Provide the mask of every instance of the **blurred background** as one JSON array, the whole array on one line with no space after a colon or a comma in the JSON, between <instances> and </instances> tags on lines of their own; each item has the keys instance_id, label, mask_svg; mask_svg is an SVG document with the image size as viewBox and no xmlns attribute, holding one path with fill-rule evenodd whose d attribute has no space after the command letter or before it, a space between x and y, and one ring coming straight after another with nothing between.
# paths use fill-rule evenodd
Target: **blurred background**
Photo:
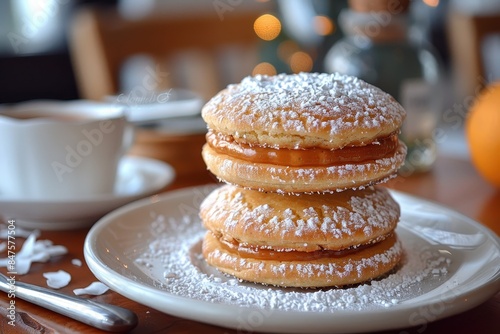
<instances>
[{"instance_id":1,"label":"blurred background","mask_svg":"<svg viewBox=\"0 0 500 334\"><path fill-rule=\"evenodd\" d=\"M500 78L500 0L412 0L405 21L393 20L400 12L388 17L377 16L355 10L348 14L349 1L303 0L90 0L6 0L0 2L0 103L12 103L36 99L53 99L66 100L81 99L102 100L111 95L126 94L144 95L151 91L164 91L172 87L192 90L206 100L228 84L252 74L343 71L356 74L368 81L382 75L367 67L367 59L398 57L409 63L413 60L403 54L371 48L382 31L393 31L404 26L404 33L410 35L418 47L429 51L414 61L424 64L418 77L439 82L439 101L433 106L438 128L446 130L438 145L448 145L443 154L467 156L462 133L463 121L473 99L485 85ZM347 46L351 48L347 53L338 50ZM364 16L365 24L356 26ZM365 33L356 33L363 26ZM399 28L391 26L397 21ZM401 83L390 78L395 85Z\"/></svg>"}]
</instances>

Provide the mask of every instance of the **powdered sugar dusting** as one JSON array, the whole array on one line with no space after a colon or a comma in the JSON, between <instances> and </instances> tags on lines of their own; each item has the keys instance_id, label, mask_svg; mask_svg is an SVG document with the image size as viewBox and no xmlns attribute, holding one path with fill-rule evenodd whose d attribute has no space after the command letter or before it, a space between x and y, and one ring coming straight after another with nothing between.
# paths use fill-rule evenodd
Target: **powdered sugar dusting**
<instances>
[{"instance_id":1,"label":"powdered sugar dusting","mask_svg":"<svg viewBox=\"0 0 500 334\"><path fill-rule=\"evenodd\" d=\"M256 307L267 310L296 311L334 312L340 310L363 310L377 308L386 308L402 303L414 297L425 293L441 285L449 272L453 270L450 258L444 253L440 253L438 248L415 236L405 228L397 228L405 250L405 257L400 267L393 273L382 279L350 288L314 290L277 288L239 281L232 277L224 275L205 263L201 253L201 240L205 232L197 219L189 218L193 221L182 218L178 222L178 226L169 223L170 232L156 235L147 248L142 250L136 257L136 265L150 277L156 277L155 287L172 294L202 301L248 307Z\"/></svg>"},{"instance_id":2,"label":"powdered sugar dusting","mask_svg":"<svg viewBox=\"0 0 500 334\"><path fill-rule=\"evenodd\" d=\"M390 196L384 188L369 188L364 191L347 191L341 194L329 195L330 194L293 196L291 201L282 200L284 195L269 193L260 194L255 199L255 192L228 185L225 185L213 191L201 205L201 211L207 228L215 232L220 232L230 240L234 238L240 242L256 245L255 241L265 245L271 245L311 251L318 248L318 244L327 249L339 249L362 244L378 236L387 234L394 228L399 218L399 206ZM309 239L315 240L315 244L307 245L302 245L303 241ZM338 196L346 197L345 202Z\"/></svg>"},{"instance_id":3,"label":"powdered sugar dusting","mask_svg":"<svg viewBox=\"0 0 500 334\"><path fill-rule=\"evenodd\" d=\"M229 85L226 90L212 98L203 108L202 115L211 128L227 131L238 137L238 130L247 133L256 127L261 132L273 136L277 134L298 135L310 134L313 138L316 133L321 137L325 134L341 146L348 144L350 139L346 137L344 142L342 134L353 133L354 129L363 140L363 134L370 133L365 139L373 139L374 134L384 131L393 132L399 128L405 116L405 111L389 94L357 78L337 73L301 73L291 75L281 74L274 76L259 75L245 78L238 84ZM237 121L235 127L224 120L228 117ZM300 140L297 145L305 144Z\"/></svg>"},{"instance_id":4,"label":"powdered sugar dusting","mask_svg":"<svg viewBox=\"0 0 500 334\"><path fill-rule=\"evenodd\" d=\"M260 262L251 261L221 249L216 249L208 252L207 257L207 261L217 267L217 263L224 263L224 268L235 268L234 270L240 272L251 272L261 277L272 278L279 285L284 286L288 285L286 277L290 276L299 277L301 281L310 283L313 280L318 279L322 282L327 282L331 285L335 285L337 281L339 285L345 285L339 282L347 280L373 276L377 272L379 267L385 265L393 265L399 262L402 254L402 245L397 241L393 246L386 250L376 254L367 255L360 258L327 262L317 261L292 263L284 261L282 262Z\"/></svg>"}]
</instances>

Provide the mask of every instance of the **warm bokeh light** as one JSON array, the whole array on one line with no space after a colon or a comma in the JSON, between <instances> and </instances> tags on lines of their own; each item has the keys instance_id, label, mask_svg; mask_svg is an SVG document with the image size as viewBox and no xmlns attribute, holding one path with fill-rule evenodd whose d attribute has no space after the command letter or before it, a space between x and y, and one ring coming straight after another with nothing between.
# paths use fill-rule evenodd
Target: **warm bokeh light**
<instances>
[{"instance_id":1,"label":"warm bokeh light","mask_svg":"<svg viewBox=\"0 0 500 334\"><path fill-rule=\"evenodd\" d=\"M313 19L313 26L315 31L318 35L325 36L331 34L335 31L335 26L333 22L329 17L325 16L315 16Z\"/></svg>"},{"instance_id":2,"label":"warm bokeh light","mask_svg":"<svg viewBox=\"0 0 500 334\"><path fill-rule=\"evenodd\" d=\"M255 66L252 72L252 75L256 75L260 74L265 75L276 75L277 73L276 68L271 64L267 62L261 62Z\"/></svg>"},{"instance_id":3,"label":"warm bokeh light","mask_svg":"<svg viewBox=\"0 0 500 334\"><path fill-rule=\"evenodd\" d=\"M254 23L254 30L258 37L264 40L269 41L273 40L278 36L281 31L281 23L278 18L270 14L264 14L257 18Z\"/></svg>"},{"instance_id":4,"label":"warm bokeh light","mask_svg":"<svg viewBox=\"0 0 500 334\"><path fill-rule=\"evenodd\" d=\"M288 63L290 58L295 52L299 51L299 47L297 43L292 40L287 40L280 43L277 48L277 54L280 59L285 62Z\"/></svg>"},{"instance_id":5,"label":"warm bokeh light","mask_svg":"<svg viewBox=\"0 0 500 334\"><path fill-rule=\"evenodd\" d=\"M304 72L308 72L312 70L313 64L312 58L306 53L302 51L298 51L293 54L290 58L290 66L291 70L295 73Z\"/></svg>"},{"instance_id":6,"label":"warm bokeh light","mask_svg":"<svg viewBox=\"0 0 500 334\"><path fill-rule=\"evenodd\" d=\"M423 0L423 2L427 5L431 7L437 7L439 4L439 0Z\"/></svg>"}]
</instances>

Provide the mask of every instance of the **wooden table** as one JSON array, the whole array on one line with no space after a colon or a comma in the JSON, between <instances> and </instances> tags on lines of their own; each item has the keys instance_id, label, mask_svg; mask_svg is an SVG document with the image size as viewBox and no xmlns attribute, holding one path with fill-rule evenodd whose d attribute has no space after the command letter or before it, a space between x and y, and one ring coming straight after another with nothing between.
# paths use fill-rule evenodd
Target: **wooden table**
<instances>
[{"instance_id":1,"label":"wooden table","mask_svg":"<svg viewBox=\"0 0 500 334\"><path fill-rule=\"evenodd\" d=\"M390 182L389 187L405 191L443 204L479 221L500 235L500 192L481 179L469 162L440 157L432 172L404 178L400 177ZM40 239L48 239L69 249L69 253L42 264L37 263L32 266L29 274L16 277L20 281L46 286L42 273L63 269L72 275L72 282L60 291L71 294L74 288L87 286L91 282L96 280L85 263L80 267L73 265L70 260L77 258L83 260L83 245L88 229L68 231L52 231L42 232ZM0 296L0 333L100 333L101 331L21 300L16 300L17 323L15 327L9 326L5 317L9 300L3 292ZM122 306L133 310L139 316L139 325L130 333L237 333L237 331L182 319L161 313L153 309L130 300L112 291L92 299ZM392 333L465 333L496 333L500 327L500 292L478 307L464 313L434 322L410 328L389 332ZM180 180L170 186L167 190L214 181L213 177L206 175L201 175L187 180ZM4 273L6 268L1 268Z\"/></svg>"}]
</instances>

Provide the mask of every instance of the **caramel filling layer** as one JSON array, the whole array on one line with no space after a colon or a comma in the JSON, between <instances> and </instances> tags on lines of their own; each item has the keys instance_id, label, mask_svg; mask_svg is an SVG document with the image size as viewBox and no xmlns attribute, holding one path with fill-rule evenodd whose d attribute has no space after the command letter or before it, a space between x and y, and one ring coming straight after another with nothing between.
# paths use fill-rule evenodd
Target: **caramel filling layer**
<instances>
[{"instance_id":1,"label":"caramel filling layer","mask_svg":"<svg viewBox=\"0 0 500 334\"><path fill-rule=\"evenodd\" d=\"M289 250L280 251L249 246L221 239L218 240L222 249L230 253L237 253L240 258L248 258L260 260L283 261L311 261L326 258L339 258L344 257L350 254L358 252L375 244L367 244L349 248L342 250L319 250L310 252L306 252ZM380 242L394 238L394 234L392 234Z\"/></svg>"},{"instance_id":2,"label":"caramel filling layer","mask_svg":"<svg viewBox=\"0 0 500 334\"><path fill-rule=\"evenodd\" d=\"M394 155L399 145L398 136L396 132L386 137L380 138L369 144L361 146L347 146L341 149L335 149L333 150L320 148L298 149L279 149L250 145L236 142L232 136L222 134L209 131L206 136L207 144L218 153L227 155L253 163L262 163L278 165L299 167L304 166L328 166L352 163L353 164L380 159Z\"/></svg>"}]
</instances>

